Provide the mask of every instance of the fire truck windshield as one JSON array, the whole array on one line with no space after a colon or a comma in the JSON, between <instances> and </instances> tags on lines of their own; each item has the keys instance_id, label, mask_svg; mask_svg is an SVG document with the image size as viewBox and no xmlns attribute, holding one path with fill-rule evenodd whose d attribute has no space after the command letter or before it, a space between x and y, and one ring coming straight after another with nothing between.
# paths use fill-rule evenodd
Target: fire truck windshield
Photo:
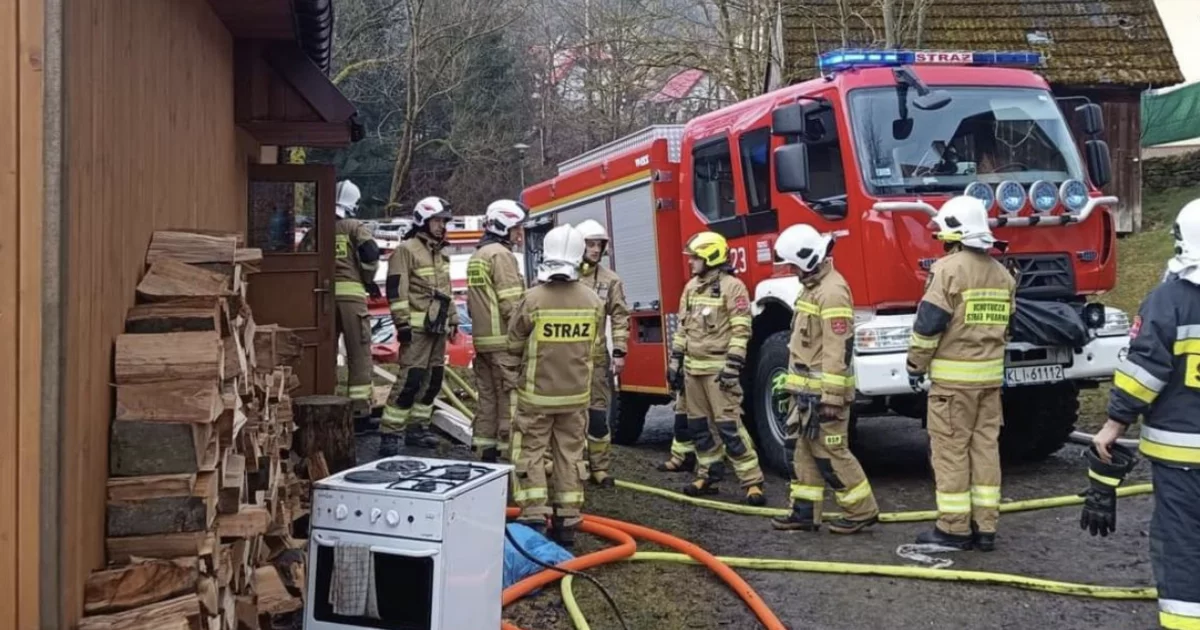
<instances>
[{"instance_id":1,"label":"fire truck windshield","mask_svg":"<svg viewBox=\"0 0 1200 630\"><path fill-rule=\"evenodd\" d=\"M992 184L1011 179L1026 185L1042 179L1057 184L1071 178L1082 179L1084 175L1078 151L1054 98L1045 90L1017 88L937 87L938 91L952 96L950 103L931 112L916 107L917 90L891 87L861 89L850 92L850 117L864 181L871 194L888 195L961 191L974 180Z\"/></svg>"}]
</instances>

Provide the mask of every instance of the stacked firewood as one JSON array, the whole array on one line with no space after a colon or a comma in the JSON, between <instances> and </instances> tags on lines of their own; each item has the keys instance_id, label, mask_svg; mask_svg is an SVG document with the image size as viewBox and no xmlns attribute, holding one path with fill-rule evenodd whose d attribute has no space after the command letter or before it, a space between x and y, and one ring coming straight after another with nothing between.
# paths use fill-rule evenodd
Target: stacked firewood
<instances>
[{"instance_id":1,"label":"stacked firewood","mask_svg":"<svg viewBox=\"0 0 1200 630\"><path fill-rule=\"evenodd\" d=\"M304 545L291 537L293 521L302 516L302 483L296 479L290 454L294 426L289 393L299 384L291 365L300 355L299 339L284 327L256 324L246 299L248 276L255 272L262 251L243 247L237 235L173 231L154 233L146 259L147 270L137 288L137 303L127 314L125 333L116 340L115 361L116 405L110 439L110 475L107 486L107 568L94 573L87 582L82 630L125 629L255 630L270 627L274 617L302 609Z\"/></svg>"}]
</instances>

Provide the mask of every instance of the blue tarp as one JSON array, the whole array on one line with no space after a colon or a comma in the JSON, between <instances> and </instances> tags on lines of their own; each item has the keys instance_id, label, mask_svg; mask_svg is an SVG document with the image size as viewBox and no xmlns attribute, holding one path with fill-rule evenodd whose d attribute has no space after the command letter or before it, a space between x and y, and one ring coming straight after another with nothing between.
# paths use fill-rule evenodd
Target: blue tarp
<instances>
[{"instance_id":1,"label":"blue tarp","mask_svg":"<svg viewBox=\"0 0 1200 630\"><path fill-rule=\"evenodd\" d=\"M558 545L532 529L520 524L514 523L507 526L509 532L519 545L532 556L550 565L556 565L571 560L574 556ZM507 588L525 578L541 571L545 568L531 561L514 548L511 542L506 535L504 551L503 587Z\"/></svg>"}]
</instances>

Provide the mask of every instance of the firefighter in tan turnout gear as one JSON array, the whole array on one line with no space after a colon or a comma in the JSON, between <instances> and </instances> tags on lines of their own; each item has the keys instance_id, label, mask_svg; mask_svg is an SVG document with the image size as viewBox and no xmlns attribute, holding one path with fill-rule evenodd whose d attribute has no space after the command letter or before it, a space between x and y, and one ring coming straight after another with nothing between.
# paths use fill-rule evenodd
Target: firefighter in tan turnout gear
<instances>
[{"instance_id":1,"label":"firefighter in tan turnout gear","mask_svg":"<svg viewBox=\"0 0 1200 630\"><path fill-rule=\"evenodd\" d=\"M701 232L692 237L685 246L693 276L684 288L668 368L668 383L673 390L682 393L698 461L696 480L683 488L689 496L717 494L716 484L725 476L725 458L729 459L745 491L744 502L757 506L766 504L762 488L764 479L752 441L742 424L742 391L740 380L751 330L750 304L746 286L733 276L728 264L728 245L724 237L712 232Z\"/></svg>"},{"instance_id":2,"label":"firefighter in tan turnout gear","mask_svg":"<svg viewBox=\"0 0 1200 630\"><path fill-rule=\"evenodd\" d=\"M473 426L472 446L478 457L485 462L496 462L500 456L507 456L516 384L517 358L508 352L507 325L515 308L524 293L524 282L512 250L522 239L521 224L527 215L527 209L517 201L499 199L488 206L485 216L485 232L467 265L468 308L472 323L472 337L476 354L473 364L479 399Z\"/></svg>"},{"instance_id":3,"label":"firefighter in tan turnout gear","mask_svg":"<svg viewBox=\"0 0 1200 630\"><path fill-rule=\"evenodd\" d=\"M517 381L517 406L512 428L513 496L520 509L519 521L543 531L546 517L552 517L551 535L563 546L571 546L584 500L583 482L589 477L585 458L587 417L596 347L605 318L605 304L595 292L578 281L585 248L583 235L568 225L553 228L545 237L543 261L536 274L541 284L530 289L517 307L508 330L508 348L520 358L520 372ZM547 462L552 465L551 480L547 480Z\"/></svg>"},{"instance_id":4,"label":"firefighter in tan turnout gear","mask_svg":"<svg viewBox=\"0 0 1200 630\"><path fill-rule=\"evenodd\" d=\"M791 394L792 403L787 425L786 447L792 450L791 514L773 519L775 529L815 531L820 527L823 498L826 484L832 488L843 514L828 525L833 533L853 534L877 522L879 510L868 481L858 461L848 447L848 429L855 388L852 363L853 347L853 303L850 288L829 257L834 244L833 236L820 234L810 225L793 225L781 233L774 246L778 257L795 268L804 289L795 304L789 348L788 374L779 374L774 388Z\"/></svg>"},{"instance_id":5,"label":"firefighter in tan turnout gear","mask_svg":"<svg viewBox=\"0 0 1200 630\"><path fill-rule=\"evenodd\" d=\"M447 338L457 335L458 317L452 297L448 258L442 251L448 222L452 215L448 201L435 197L426 197L415 205L412 228L390 258L387 280L387 293L398 338L401 344L400 373L390 392L381 422L380 457L396 455L400 449L400 433L404 431L404 443L409 446L435 448L439 441L429 428L433 404L440 391L443 378Z\"/></svg>"},{"instance_id":6,"label":"firefighter in tan turnout gear","mask_svg":"<svg viewBox=\"0 0 1200 630\"><path fill-rule=\"evenodd\" d=\"M575 227L585 239L586 247L581 272L580 282L597 293L605 305L605 312L612 329L612 346L610 363L606 328L603 324L598 332L597 355L591 387L591 398L588 412L587 453L591 474L591 481L602 487L614 486L614 480L609 473L611 461L611 431L608 419L612 390L612 377L621 373L624 367L629 329L629 310L626 302L623 282L616 273L601 264L602 259L609 242L609 237L604 227L594 220L586 220Z\"/></svg>"},{"instance_id":7,"label":"firefighter in tan turnout gear","mask_svg":"<svg viewBox=\"0 0 1200 630\"><path fill-rule=\"evenodd\" d=\"M926 374L932 383L928 395L927 429L931 440L931 457L935 475L938 518L935 528L918 536L917 543L930 543L962 550L974 547L987 552L994 548L1001 493L1001 472L997 439L1003 423L1001 397L1009 319L1014 309L1015 280L1007 269L987 253L997 242L990 230L985 205L974 197L960 196L947 200L935 217L938 239L943 241L947 254L932 266L914 324L906 363L911 386L920 392Z\"/></svg>"},{"instance_id":8,"label":"firefighter in tan turnout gear","mask_svg":"<svg viewBox=\"0 0 1200 630\"><path fill-rule=\"evenodd\" d=\"M359 188L349 180L343 180L336 186L335 261L335 279L336 323L338 334L342 336L348 370L348 395L352 402L352 411L357 430L365 430L370 417L372 389L372 368L370 323L367 304L367 296L380 297L380 291L373 278L379 265L380 251L370 230L360 221L353 218L361 195Z\"/></svg>"}]
</instances>

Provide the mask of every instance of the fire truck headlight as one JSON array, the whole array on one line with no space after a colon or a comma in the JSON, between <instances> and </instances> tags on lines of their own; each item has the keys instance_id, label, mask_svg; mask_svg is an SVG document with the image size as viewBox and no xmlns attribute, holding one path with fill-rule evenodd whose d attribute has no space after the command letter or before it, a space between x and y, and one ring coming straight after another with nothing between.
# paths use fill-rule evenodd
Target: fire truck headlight
<instances>
[{"instance_id":1,"label":"fire truck headlight","mask_svg":"<svg viewBox=\"0 0 1200 630\"><path fill-rule=\"evenodd\" d=\"M1040 180L1033 183L1030 188L1029 192L1031 203L1035 210L1040 213L1045 213L1051 211L1058 202L1058 192L1055 186L1049 182L1044 180Z\"/></svg>"},{"instance_id":2,"label":"fire truck headlight","mask_svg":"<svg viewBox=\"0 0 1200 630\"><path fill-rule=\"evenodd\" d=\"M907 351L911 334L911 326L889 326L885 327L861 327L856 329L855 340L857 352L865 354Z\"/></svg>"},{"instance_id":3,"label":"fire truck headlight","mask_svg":"<svg viewBox=\"0 0 1200 630\"><path fill-rule=\"evenodd\" d=\"M1096 336L1123 336L1129 334L1130 330L1130 322L1127 314L1120 310L1110 307L1105 307L1105 320L1103 326L1096 330Z\"/></svg>"},{"instance_id":4,"label":"fire truck headlight","mask_svg":"<svg viewBox=\"0 0 1200 630\"><path fill-rule=\"evenodd\" d=\"M1082 181L1075 179L1067 179L1059 188L1059 196L1063 204L1070 212L1075 213L1080 212L1088 202L1088 191L1086 186Z\"/></svg>"},{"instance_id":5,"label":"fire truck headlight","mask_svg":"<svg viewBox=\"0 0 1200 630\"><path fill-rule=\"evenodd\" d=\"M1019 212L1024 205L1026 200L1026 192L1023 186L1019 183L1013 180L1009 180L1000 183L997 187L996 194L998 202L1002 210L1007 213L1012 214Z\"/></svg>"},{"instance_id":6,"label":"fire truck headlight","mask_svg":"<svg viewBox=\"0 0 1200 630\"><path fill-rule=\"evenodd\" d=\"M983 182L976 181L968 185L965 189L963 195L970 196L979 199L984 205L986 209L990 212L994 205L996 200L995 194L990 186Z\"/></svg>"}]
</instances>

